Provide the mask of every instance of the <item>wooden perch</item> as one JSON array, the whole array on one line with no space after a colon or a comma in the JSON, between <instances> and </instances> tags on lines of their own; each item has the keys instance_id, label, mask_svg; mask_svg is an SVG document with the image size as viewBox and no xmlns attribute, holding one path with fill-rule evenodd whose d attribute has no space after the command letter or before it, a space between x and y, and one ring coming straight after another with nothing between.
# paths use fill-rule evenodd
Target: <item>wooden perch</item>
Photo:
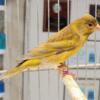
<instances>
[{"instance_id":1,"label":"wooden perch","mask_svg":"<svg viewBox=\"0 0 100 100\"><path fill-rule=\"evenodd\" d=\"M78 85L75 81L72 74L68 72L68 67L67 66L63 64L64 65L58 66L59 73L62 78L63 82L64 83L67 90L71 96L72 100L87 100L86 96L85 96Z\"/></svg>"}]
</instances>

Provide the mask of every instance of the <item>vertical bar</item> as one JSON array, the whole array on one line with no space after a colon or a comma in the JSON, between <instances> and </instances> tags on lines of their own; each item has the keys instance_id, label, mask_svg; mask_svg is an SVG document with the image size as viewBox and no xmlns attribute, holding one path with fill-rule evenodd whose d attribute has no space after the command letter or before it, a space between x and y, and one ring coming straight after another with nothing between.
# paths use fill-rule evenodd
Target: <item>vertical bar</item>
<instances>
[{"instance_id":1,"label":"vertical bar","mask_svg":"<svg viewBox=\"0 0 100 100\"><path fill-rule=\"evenodd\" d=\"M58 0L58 32L60 29L60 0Z\"/></svg>"},{"instance_id":2,"label":"vertical bar","mask_svg":"<svg viewBox=\"0 0 100 100\"><path fill-rule=\"evenodd\" d=\"M29 37L28 33L29 31L29 0L25 0L25 23L24 27L25 31L24 29L24 33L23 37L24 35L23 49L23 54L26 54L29 48L29 43L28 45ZM29 93L29 95L27 95L27 99L30 99L30 74L28 69L27 74L25 73L26 72L22 73L22 92L21 99L24 100L25 96L25 94ZM21 22L20 24L20 18L19 20L20 16L20 9L19 8L20 4L19 0L15 1L17 2L17 16L18 30L18 35L21 29L20 26ZM23 91L28 91L26 93ZM27 76L27 77L24 76L28 75ZM27 82L26 84L24 83ZM27 86L29 87L26 87Z\"/></svg>"},{"instance_id":3,"label":"vertical bar","mask_svg":"<svg viewBox=\"0 0 100 100\"><path fill-rule=\"evenodd\" d=\"M16 0L17 12L17 18L18 30L18 34L20 31L19 27L20 29L19 25L20 27L19 15L19 0Z\"/></svg>"},{"instance_id":4,"label":"vertical bar","mask_svg":"<svg viewBox=\"0 0 100 100\"><path fill-rule=\"evenodd\" d=\"M96 45L97 47L96 40L96 33L95 31L94 40L94 46L95 56L95 60L94 67L95 65L94 70L94 84L96 84L96 69L97 57L97 52ZM98 5L97 1L98 0L95 0L95 18L97 18L97 3ZM96 90L95 86L94 88L94 92ZM95 94L94 97L95 99Z\"/></svg>"},{"instance_id":5,"label":"vertical bar","mask_svg":"<svg viewBox=\"0 0 100 100\"><path fill-rule=\"evenodd\" d=\"M77 52L76 59L76 63L78 69L79 63L78 58L78 54ZM79 0L77 0L77 6L78 14L80 10L78 10L80 6L79 5ZM76 69L77 70L77 74L76 81L78 81L78 70ZM84 2L84 1L83 0L83 2Z\"/></svg>"},{"instance_id":6,"label":"vertical bar","mask_svg":"<svg viewBox=\"0 0 100 100\"><path fill-rule=\"evenodd\" d=\"M86 48L85 46L86 50L86 56L85 60L86 58L85 65L86 65L85 68L85 82L87 85L88 78L87 74L88 72L87 68L88 69L87 65L88 63L88 46L86 42ZM87 93L87 87L85 85L85 96ZM88 2L89 1L86 1L86 6L84 5L85 8L87 8ZM85 0L84 3L85 5ZM89 2L90 3L91 0Z\"/></svg>"},{"instance_id":7,"label":"vertical bar","mask_svg":"<svg viewBox=\"0 0 100 100\"><path fill-rule=\"evenodd\" d=\"M29 14L30 16L29 7L29 0L26 0L26 9L25 7L26 11L25 15L26 13L25 20L25 32L24 39L25 43L24 41L24 45L23 48L24 46L23 50L24 48L23 53L26 54L29 48L29 43L28 45L29 38L29 34L28 36L29 30ZM29 70L25 73L26 72L22 73L22 84L23 88L22 93L23 91L22 95L22 97L23 95L22 100L24 100L26 93L24 93L24 91L28 91L26 92L30 94L30 75ZM27 99L30 99L30 95L28 95ZM26 88L24 87L29 86ZM25 83L26 81L26 85Z\"/></svg>"},{"instance_id":8,"label":"vertical bar","mask_svg":"<svg viewBox=\"0 0 100 100\"><path fill-rule=\"evenodd\" d=\"M29 41L29 34L28 36L29 30L29 19L30 21L29 16L30 14L29 9L30 11L29 6L29 0L26 0L26 9L25 22L25 34L24 38L25 40L24 53L28 53L27 52L29 48L29 45L27 41Z\"/></svg>"},{"instance_id":9,"label":"vertical bar","mask_svg":"<svg viewBox=\"0 0 100 100\"><path fill-rule=\"evenodd\" d=\"M67 6L66 4L67 8L66 10L67 12L67 25L70 24L70 4L72 1L71 0L67 0ZM61 100L66 100L66 88L64 84L63 86L63 99ZM67 64L69 64L69 60L67 60Z\"/></svg>"},{"instance_id":10,"label":"vertical bar","mask_svg":"<svg viewBox=\"0 0 100 100\"><path fill-rule=\"evenodd\" d=\"M99 81L99 85L98 94L98 100L100 99L100 80L97 81Z\"/></svg>"},{"instance_id":11,"label":"vertical bar","mask_svg":"<svg viewBox=\"0 0 100 100\"><path fill-rule=\"evenodd\" d=\"M63 99L61 100L66 100L66 97L65 99L66 95L66 88L64 84L63 89Z\"/></svg>"},{"instance_id":12,"label":"vertical bar","mask_svg":"<svg viewBox=\"0 0 100 100\"><path fill-rule=\"evenodd\" d=\"M49 39L50 31L50 0L46 1L48 2L48 37ZM48 99L50 95L50 70L48 68L47 72L48 70Z\"/></svg>"},{"instance_id":13,"label":"vertical bar","mask_svg":"<svg viewBox=\"0 0 100 100\"><path fill-rule=\"evenodd\" d=\"M7 53L9 54L5 56L4 54L4 62L9 61L6 63L4 63L4 67L8 66L6 64L11 61L9 59L8 60L6 56L9 56L10 58L10 54L8 52L9 48L8 43L9 45L8 41L8 37L9 39L7 32L8 34L8 27L7 22L8 24L7 11L7 0L5 0L5 6L4 4L5 9L5 13L4 18L5 19L4 22L4 30L6 38L6 55ZM4 95L3 99L7 99L10 100L10 93L8 91L9 91L9 85L7 86L8 81L7 83L3 82L5 83L5 97ZM9 93L7 94L6 95L7 92Z\"/></svg>"},{"instance_id":14,"label":"vertical bar","mask_svg":"<svg viewBox=\"0 0 100 100\"><path fill-rule=\"evenodd\" d=\"M70 4L71 0L67 0L67 17L68 21L67 24L70 24Z\"/></svg>"},{"instance_id":15,"label":"vertical bar","mask_svg":"<svg viewBox=\"0 0 100 100\"><path fill-rule=\"evenodd\" d=\"M38 4L38 0L36 2L37 17L37 45L39 45L39 10L38 7L39 9ZM39 95L39 100L41 100L41 96L40 89L41 85L40 87L40 71L38 66L38 87L39 91L38 95L39 93L38 97Z\"/></svg>"},{"instance_id":16,"label":"vertical bar","mask_svg":"<svg viewBox=\"0 0 100 100\"><path fill-rule=\"evenodd\" d=\"M4 29L6 36L7 36L7 1L5 0L5 6L4 4L5 10L5 17L4 26L5 28ZM6 37L6 38L7 38L7 37Z\"/></svg>"},{"instance_id":17,"label":"vertical bar","mask_svg":"<svg viewBox=\"0 0 100 100\"><path fill-rule=\"evenodd\" d=\"M57 10L58 8L58 14L57 12L58 16L58 32L60 29L60 0L58 0L58 6ZM59 91L60 93L60 86L59 75L58 77L58 100L59 100L60 96Z\"/></svg>"},{"instance_id":18,"label":"vertical bar","mask_svg":"<svg viewBox=\"0 0 100 100\"><path fill-rule=\"evenodd\" d=\"M50 28L50 0L48 0L48 36L49 38Z\"/></svg>"}]
</instances>

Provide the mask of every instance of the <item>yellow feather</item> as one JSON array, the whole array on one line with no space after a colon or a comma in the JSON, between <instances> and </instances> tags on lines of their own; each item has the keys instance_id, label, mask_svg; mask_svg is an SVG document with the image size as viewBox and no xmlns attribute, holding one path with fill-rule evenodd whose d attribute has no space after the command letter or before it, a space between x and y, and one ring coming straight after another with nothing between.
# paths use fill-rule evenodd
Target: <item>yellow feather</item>
<instances>
[{"instance_id":1,"label":"yellow feather","mask_svg":"<svg viewBox=\"0 0 100 100\"><path fill-rule=\"evenodd\" d=\"M30 66L34 67L40 64L41 62L41 60L37 59L30 59L32 60L28 60L24 62L23 63L18 65L18 66L13 68L2 75L2 77L0 77L0 80L6 79L21 72L25 71L25 70L30 68Z\"/></svg>"},{"instance_id":2,"label":"yellow feather","mask_svg":"<svg viewBox=\"0 0 100 100\"><path fill-rule=\"evenodd\" d=\"M83 47L88 38L92 32L94 32L97 26L97 22L95 18L93 16L89 15L86 15L76 20L69 25L64 28L58 32L51 35L47 42L43 43L36 48L35 48L26 55L24 57L22 60L22 62L15 67L8 71L2 76L1 76L0 80L11 77L12 76L24 71L24 70L37 67L39 64L40 66L42 62L45 61L49 63L58 64L63 62L73 55L79 51L81 47Z\"/></svg>"}]
</instances>

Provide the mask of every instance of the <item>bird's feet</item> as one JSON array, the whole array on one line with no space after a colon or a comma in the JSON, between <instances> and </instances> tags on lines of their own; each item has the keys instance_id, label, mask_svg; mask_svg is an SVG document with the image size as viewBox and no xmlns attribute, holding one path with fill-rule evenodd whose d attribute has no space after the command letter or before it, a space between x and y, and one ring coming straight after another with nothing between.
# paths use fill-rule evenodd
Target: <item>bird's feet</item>
<instances>
[{"instance_id":1,"label":"bird's feet","mask_svg":"<svg viewBox=\"0 0 100 100\"><path fill-rule=\"evenodd\" d=\"M63 77L67 75L72 75L70 76L76 77L74 76L76 75L71 72L69 72L68 67L68 65L66 65L63 63L61 63L58 67L58 71L61 77Z\"/></svg>"}]
</instances>

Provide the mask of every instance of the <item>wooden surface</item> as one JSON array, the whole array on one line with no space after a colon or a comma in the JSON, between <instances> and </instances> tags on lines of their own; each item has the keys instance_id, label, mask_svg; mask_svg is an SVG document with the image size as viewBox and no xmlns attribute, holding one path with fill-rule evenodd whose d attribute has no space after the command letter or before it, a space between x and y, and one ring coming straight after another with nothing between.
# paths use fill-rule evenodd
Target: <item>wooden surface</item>
<instances>
[{"instance_id":1,"label":"wooden surface","mask_svg":"<svg viewBox=\"0 0 100 100\"><path fill-rule=\"evenodd\" d=\"M5 32L7 35L7 47L5 57L5 69L10 69L15 66L17 62L17 61L15 60L20 59L20 58L23 53L23 41L24 43L23 39L24 31L23 32L24 28L24 4L25 0L18 0L20 1L19 8L20 9L19 12L20 13L19 16L19 26L18 23L18 19L17 0L7 0L7 4L6 17L7 18L5 24L6 22L6 27ZM4 95L4 100L22 100L22 75L20 75L22 74L18 75L10 79L6 80L5 81L6 89L5 87L6 91L5 96Z\"/></svg>"}]
</instances>

